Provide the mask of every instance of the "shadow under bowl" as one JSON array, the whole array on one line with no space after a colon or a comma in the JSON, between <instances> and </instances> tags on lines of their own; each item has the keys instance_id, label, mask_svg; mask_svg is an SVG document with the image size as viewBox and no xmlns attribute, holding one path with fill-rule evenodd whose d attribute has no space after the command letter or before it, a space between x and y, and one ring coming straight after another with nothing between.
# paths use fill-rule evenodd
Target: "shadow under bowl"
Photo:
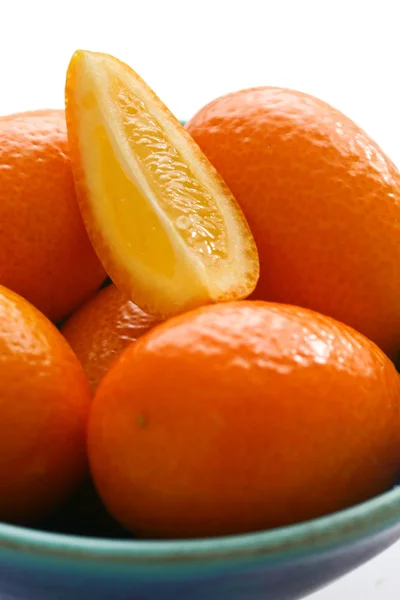
<instances>
[{"instance_id":1,"label":"shadow under bowl","mask_svg":"<svg viewBox=\"0 0 400 600\"><path fill-rule=\"evenodd\" d=\"M110 540L54 534L0 523L0 600L197 600L293 600L302 597L355 568L388 547L400 537L400 486L369 501L325 517L288 527L243 535L198 540L162 541Z\"/></svg>"}]
</instances>

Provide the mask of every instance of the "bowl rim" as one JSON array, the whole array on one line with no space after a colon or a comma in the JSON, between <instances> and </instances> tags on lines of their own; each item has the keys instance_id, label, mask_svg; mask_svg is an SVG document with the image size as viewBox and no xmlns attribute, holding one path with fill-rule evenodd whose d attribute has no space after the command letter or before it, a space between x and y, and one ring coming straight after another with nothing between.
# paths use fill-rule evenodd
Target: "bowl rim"
<instances>
[{"instance_id":1,"label":"bowl rim","mask_svg":"<svg viewBox=\"0 0 400 600\"><path fill-rule=\"evenodd\" d=\"M340 546L351 544L389 529L400 522L400 485L370 500L320 518L292 525L269 530L236 535L209 538L177 540L122 540L68 535L60 534L0 523L0 551L8 550L20 553L27 553L61 559L78 559L84 556L85 560L134 564L146 562L158 563L179 562L204 562L231 559L259 558L280 562L307 555L319 554L324 551L331 551Z\"/></svg>"}]
</instances>

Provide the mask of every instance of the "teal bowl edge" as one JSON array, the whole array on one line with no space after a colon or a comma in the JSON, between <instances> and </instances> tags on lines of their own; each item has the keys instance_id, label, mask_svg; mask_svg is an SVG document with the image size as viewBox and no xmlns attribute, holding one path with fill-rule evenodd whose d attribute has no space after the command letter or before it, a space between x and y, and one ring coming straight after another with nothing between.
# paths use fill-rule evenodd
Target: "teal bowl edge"
<instances>
[{"instance_id":1,"label":"teal bowl edge","mask_svg":"<svg viewBox=\"0 0 400 600\"><path fill-rule=\"evenodd\" d=\"M96 561L139 563L145 561L164 563L171 561L176 562L201 562L262 557L272 562L284 562L296 557L309 556L349 545L389 529L400 521L400 486L362 503L333 514L298 524L254 533L202 539L149 541L145 540L113 540L56 534L0 523L0 549L33 553L53 558L68 559L84 558Z\"/></svg>"}]
</instances>

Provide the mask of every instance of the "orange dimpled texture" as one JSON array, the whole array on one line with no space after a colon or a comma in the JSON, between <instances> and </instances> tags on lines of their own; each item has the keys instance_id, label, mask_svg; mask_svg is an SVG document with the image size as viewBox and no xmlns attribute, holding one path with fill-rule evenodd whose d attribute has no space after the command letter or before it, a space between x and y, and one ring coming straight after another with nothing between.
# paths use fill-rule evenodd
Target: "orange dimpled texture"
<instances>
[{"instance_id":1,"label":"orange dimpled texture","mask_svg":"<svg viewBox=\"0 0 400 600\"><path fill-rule=\"evenodd\" d=\"M138 535L150 537L197 537L238 533L284 525L320 516L368 499L394 485L400 469L400 381L394 366L375 344L347 326L307 309L270 303L245 301L200 309L167 321L127 348L112 366L97 390L89 421L89 457L95 484L109 510L120 523Z\"/></svg>"},{"instance_id":2,"label":"orange dimpled texture","mask_svg":"<svg viewBox=\"0 0 400 600\"><path fill-rule=\"evenodd\" d=\"M253 298L301 305L329 315L359 330L393 356L400 348L400 173L377 145L358 127L341 113L322 101L302 93L278 88L267 87L244 90L216 99L199 111L187 125L188 130L223 177L242 208L256 241L260 258L261 276Z\"/></svg>"},{"instance_id":3,"label":"orange dimpled texture","mask_svg":"<svg viewBox=\"0 0 400 600\"><path fill-rule=\"evenodd\" d=\"M127 345L136 340L159 322L155 318L145 313L117 289L114 285L110 285L89 300L77 311L70 318L62 328L62 332L82 364L93 391L97 388L98 383L105 374L113 360L118 356Z\"/></svg>"},{"instance_id":4,"label":"orange dimpled texture","mask_svg":"<svg viewBox=\"0 0 400 600\"><path fill-rule=\"evenodd\" d=\"M80 482L86 470L86 454L85 443L87 418L90 400L90 389L81 366L71 349L57 329L35 308L24 299L4 287L0 286L0 478L0 521L29 523L48 514L64 502Z\"/></svg>"},{"instance_id":5,"label":"orange dimpled texture","mask_svg":"<svg viewBox=\"0 0 400 600\"><path fill-rule=\"evenodd\" d=\"M59 110L47 110L13 115L0 118L0 221L2 225L0 240L0 284L12 289L27 299L54 322L64 318L97 289L105 278L105 273L89 241L77 204L69 156L64 112Z\"/></svg>"}]
</instances>

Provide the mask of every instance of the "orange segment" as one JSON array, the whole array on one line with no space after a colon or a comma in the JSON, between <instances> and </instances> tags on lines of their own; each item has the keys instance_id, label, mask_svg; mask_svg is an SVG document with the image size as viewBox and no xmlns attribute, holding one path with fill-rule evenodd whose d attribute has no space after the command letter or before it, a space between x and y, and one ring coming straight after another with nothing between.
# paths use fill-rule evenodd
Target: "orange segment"
<instances>
[{"instance_id":1,"label":"orange segment","mask_svg":"<svg viewBox=\"0 0 400 600\"><path fill-rule=\"evenodd\" d=\"M228 188L191 137L143 80L128 66L108 55L78 50L74 55L68 70L66 86L66 111L70 148L78 199L84 220L96 252L116 285L144 310L152 314L165 317L202 304L244 298L252 292L258 280L259 270L258 256L254 240L244 216Z\"/></svg>"}]
</instances>

